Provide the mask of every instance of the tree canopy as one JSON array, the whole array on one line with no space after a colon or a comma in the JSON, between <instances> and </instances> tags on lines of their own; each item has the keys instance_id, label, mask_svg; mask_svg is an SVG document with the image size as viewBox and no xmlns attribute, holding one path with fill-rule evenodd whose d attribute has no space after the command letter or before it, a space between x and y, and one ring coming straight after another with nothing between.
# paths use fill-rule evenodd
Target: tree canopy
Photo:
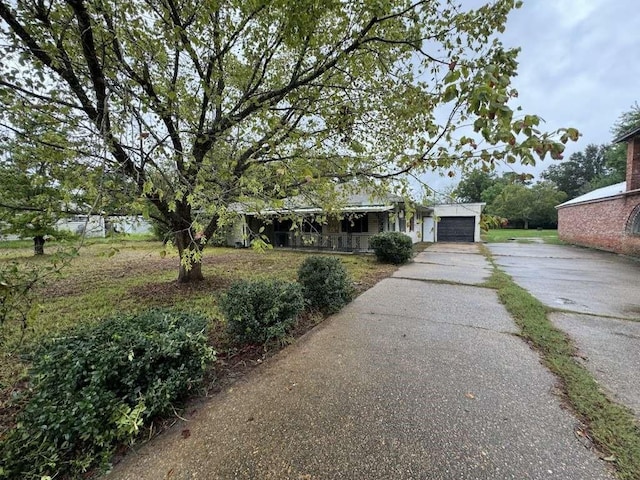
<instances>
[{"instance_id":1,"label":"tree canopy","mask_svg":"<svg viewBox=\"0 0 640 480\"><path fill-rule=\"evenodd\" d=\"M513 183L503 186L501 190L487 207L487 213L508 219L511 224L522 224L526 230L530 226L557 226L557 213L555 206L563 202L566 198L566 194L559 190L552 182L540 182L529 187L519 183Z\"/></svg>"},{"instance_id":2,"label":"tree canopy","mask_svg":"<svg viewBox=\"0 0 640 480\"><path fill-rule=\"evenodd\" d=\"M566 193L569 199L574 198L593 189L592 182L611 176L612 170L607 163L607 154L609 147L602 145L588 144L584 151L580 151L572 154L569 159L558 164L551 165L541 174L542 178L551 181L556 184L558 188Z\"/></svg>"},{"instance_id":3,"label":"tree canopy","mask_svg":"<svg viewBox=\"0 0 640 480\"><path fill-rule=\"evenodd\" d=\"M553 227L557 225L557 213L555 206L563 202L567 196L553 182L545 181L532 184L529 175L523 175L512 172L506 172L499 176L492 172L472 171L465 174L455 190L456 198L461 201L468 202L482 202L487 203L484 211L487 215L495 216L506 220L512 225L522 225L525 229L531 226L540 227Z\"/></svg>"},{"instance_id":4,"label":"tree canopy","mask_svg":"<svg viewBox=\"0 0 640 480\"><path fill-rule=\"evenodd\" d=\"M574 153L567 160L555 165L549 166L542 174L542 178L554 182L560 190L566 192L569 199L573 198L598 188L618 183L625 180L627 157L626 159L627 147L625 143L619 144L598 145L590 144L582 151ZM628 110L622 113L611 129L614 139L621 136L628 131L640 125L640 107L637 103Z\"/></svg>"},{"instance_id":5,"label":"tree canopy","mask_svg":"<svg viewBox=\"0 0 640 480\"><path fill-rule=\"evenodd\" d=\"M68 157L94 173L86 178L92 189L105 189L102 199L112 198L110 190L170 228L181 256L180 281L201 279L201 251L207 239L234 219L238 202L251 203L254 210L296 194L312 194L319 204L336 204L336 184L381 186L385 180L461 164L534 163L536 158L560 158L564 143L579 136L573 128L547 133L540 130L538 116L521 113L511 106L517 93L510 84L517 71L517 49L504 48L497 35L504 30L508 13L522 2L514 0L495 0L476 9L464 10L451 0L430 1L223 0L208 3L195 0L46 0L18 2L0 0L0 104L2 112L38 112L51 118L46 124L61 124L74 146ZM1 114L19 141L37 143L40 138Z\"/></svg>"}]
</instances>

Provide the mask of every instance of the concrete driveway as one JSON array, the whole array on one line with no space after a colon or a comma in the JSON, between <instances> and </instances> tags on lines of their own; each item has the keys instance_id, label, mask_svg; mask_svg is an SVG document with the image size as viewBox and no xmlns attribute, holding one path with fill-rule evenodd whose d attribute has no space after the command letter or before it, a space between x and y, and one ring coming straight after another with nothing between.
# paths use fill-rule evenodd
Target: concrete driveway
<instances>
[{"instance_id":1,"label":"concrete driveway","mask_svg":"<svg viewBox=\"0 0 640 480\"><path fill-rule=\"evenodd\" d=\"M492 290L476 286L492 271L476 246L437 245L420 254L414 263L400 268L392 278L385 279L353 301L350 305L222 393L216 395L187 420L131 454L108 475L107 479L284 479L305 480L328 479L479 479L556 479L569 480L614 479L606 464L580 442L575 433L580 425L555 394L555 379L541 364L538 355L516 335L517 328Z\"/></svg>"},{"instance_id":2,"label":"concrete driveway","mask_svg":"<svg viewBox=\"0 0 640 480\"><path fill-rule=\"evenodd\" d=\"M570 246L513 243L509 244L488 244L496 261L516 282L549 307L560 310L550 315L551 320L574 340L584 360L585 365L599 382L607 389L611 398L632 408L640 419L640 327L640 261L614 254Z\"/></svg>"}]
</instances>

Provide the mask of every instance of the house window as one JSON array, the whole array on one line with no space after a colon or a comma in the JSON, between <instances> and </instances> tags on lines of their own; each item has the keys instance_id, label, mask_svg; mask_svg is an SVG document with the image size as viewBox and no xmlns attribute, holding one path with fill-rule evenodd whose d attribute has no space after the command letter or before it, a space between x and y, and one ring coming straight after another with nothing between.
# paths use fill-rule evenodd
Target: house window
<instances>
[{"instance_id":1,"label":"house window","mask_svg":"<svg viewBox=\"0 0 640 480\"><path fill-rule=\"evenodd\" d=\"M629 218L629 233L633 235L640 235L640 206L636 207Z\"/></svg>"},{"instance_id":2,"label":"house window","mask_svg":"<svg viewBox=\"0 0 640 480\"><path fill-rule=\"evenodd\" d=\"M342 232L347 233L368 233L368 214L364 214L363 216L348 218L342 220Z\"/></svg>"}]
</instances>

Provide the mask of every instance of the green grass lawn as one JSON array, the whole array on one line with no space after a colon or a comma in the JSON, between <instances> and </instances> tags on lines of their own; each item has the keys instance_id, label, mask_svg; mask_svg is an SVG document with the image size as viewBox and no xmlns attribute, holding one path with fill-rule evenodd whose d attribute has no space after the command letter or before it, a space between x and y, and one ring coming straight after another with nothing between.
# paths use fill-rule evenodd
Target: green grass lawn
<instances>
[{"instance_id":1,"label":"green grass lawn","mask_svg":"<svg viewBox=\"0 0 640 480\"><path fill-rule=\"evenodd\" d=\"M520 243L529 243L540 242L554 244L562 244L563 242L558 239L558 234L557 230L517 229L491 229L482 235L482 239L487 242L492 243L503 243L513 241Z\"/></svg>"},{"instance_id":2,"label":"green grass lawn","mask_svg":"<svg viewBox=\"0 0 640 480\"><path fill-rule=\"evenodd\" d=\"M57 275L50 278L37 291L33 318L29 320L26 330L22 330L18 321L4 323L0 338L0 411L6 408L13 392L21 388L27 367L24 354L43 338L54 336L75 325L95 322L118 313L131 313L153 307L166 307L205 314L211 321L211 343L217 350L225 335L217 305L220 297L234 280L254 278L277 278L295 281L300 263L311 253L276 249L261 253L246 249L220 248L206 248L204 252L203 269L205 280L194 284L180 284L176 281L179 261L176 253L161 256L162 244L156 241L113 239L87 242L75 259ZM338 255L352 277L357 293L362 292L393 272L397 267L378 263L373 255L346 255ZM50 256L34 257L29 243L19 244L12 242L5 249L0 242L0 264L16 261L23 265L49 265ZM9 422L0 415L0 437ZM45 252L53 254L56 245L47 245Z\"/></svg>"}]
</instances>

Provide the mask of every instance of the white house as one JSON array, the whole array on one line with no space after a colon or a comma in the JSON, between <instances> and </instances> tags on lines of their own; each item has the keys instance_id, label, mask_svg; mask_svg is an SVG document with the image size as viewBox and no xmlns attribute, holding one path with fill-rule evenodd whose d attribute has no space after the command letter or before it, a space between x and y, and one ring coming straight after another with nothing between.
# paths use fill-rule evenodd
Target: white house
<instances>
[{"instance_id":1,"label":"white house","mask_svg":"<svg viewBox=\"0 0 640 480\"><path fill-rule=\"evenodd\" d=\"M432 207L417 205L406 205L402 197L391 195L381 197L364 194L356 194L348 197L346 204L337 216L326 216L321 208L305 205L297 201L290 201L288 208L251 212L238 207L239 219L233 226L227 236L227 245L240 247L247 246L259 235L265 236L273 247L322 249L338 251L370 251L369 239L378 232L397 231L410 236L414 243L441 241L471 242L480 241L480 214L484 204L439 205ZM294 227L294 221L299 225Z\"/></svg>"}]
</instances>

